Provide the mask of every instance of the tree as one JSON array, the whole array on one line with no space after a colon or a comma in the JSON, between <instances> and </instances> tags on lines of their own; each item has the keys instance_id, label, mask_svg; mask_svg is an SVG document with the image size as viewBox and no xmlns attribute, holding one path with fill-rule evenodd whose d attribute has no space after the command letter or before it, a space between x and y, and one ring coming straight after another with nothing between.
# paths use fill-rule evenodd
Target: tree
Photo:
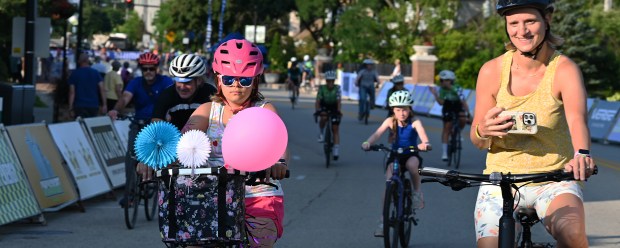
<instances>
[{"instance_id":1,"label":"tree","mask_svg":"<svg viewBox=\"0 0 620 248\"><path fill-rule=\"evenodd\" d=\"M130 11L129 16L125 22L121 25L117 26L114 31L127 34L128 39L133 42L141 40L142 36L145 32L145 26L143 21L138 15L135 11Z\"/></svg>"}]
</instances>

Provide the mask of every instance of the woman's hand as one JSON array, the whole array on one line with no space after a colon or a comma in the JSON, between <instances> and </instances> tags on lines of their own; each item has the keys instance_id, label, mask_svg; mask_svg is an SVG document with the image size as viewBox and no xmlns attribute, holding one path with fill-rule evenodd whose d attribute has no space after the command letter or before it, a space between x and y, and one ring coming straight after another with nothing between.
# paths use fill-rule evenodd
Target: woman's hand
<instances>
[{"instance_id":1,"label":"woman's hand","mask_svg":"<svg viewBox=\"0 0 620 248\"><path fill-rule=\"evenodd\" d=\"M569 172L573 172L575 180L585 181L588 178L593 174L595 167L594 160L590 156L582 154L575 154L574 158L569 161L565 166L565 171Z\"/></svg>"},{"instance_id":2,"label":"woman's hand","mask_svg":"<svg viewBox=\"0 0 620 248\"><path fill-rule=\"evenodd\" d=\"M483 138L487 138L491 136L496 136L501 137L507 135L507 131L512 127L513 123L509 121L512 118L509 116L505 116L497 117L505 109L500 107L494 107L488 110L483 118L477 126L477 131L479 135Z\"/></svg>"}]
</instances>

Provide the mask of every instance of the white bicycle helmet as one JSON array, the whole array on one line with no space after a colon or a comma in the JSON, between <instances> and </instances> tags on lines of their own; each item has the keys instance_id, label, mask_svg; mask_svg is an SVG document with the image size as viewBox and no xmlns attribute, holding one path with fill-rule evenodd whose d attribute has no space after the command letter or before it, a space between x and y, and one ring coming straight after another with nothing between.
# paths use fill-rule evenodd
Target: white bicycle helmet
<instances>
[{"instance_id":1,"label":"white bicycle helmet","mask_svg":"<svg viewBox=\"0 0 620 248\"><path fill-rule=\"evenodd\" d=\"M442 70L439 74L439 78L442 80L450 80L454 81L456 80L456 76L454 72L449 70Z\"/></svg>"},{"instance_id":2,"label":"white bicycle helmet","mask_svg":"<svg viewBox=\"0 0 620 248\"><path fill-rule=\"evenodd\" d=\"M202 76L206 73L206 66L202 58L197 55L191 54L183 54L174 58L170 64L169 68L169 72L172 78L176 82L183 82L183 83L191 81L194 78Z\"/></svg>"},{"instance_id":3,"label":"white bicycle helmet","mask_svg":"<svg viewBox=\"0 0 620 248\"><path fill-rule=\"evenodd\" d=\"M403 76L399 74L399 75L394 76L391 80L392 83L404 83L404 78Z\"/></svg>"},{"instance_id":4,"label":"white bicycle helmet","mask_svg":"<svg viewBox=\"0 0 620 248\"><path fill-rule=\"evenodd\" d=\"M328 71L324 73L325 80L336 80L337 76L336 72L334 71Z\"/></svg>"},{"instance_id":5,"label":"white bicycle helmet","mask_svg":"<svg viewBox=\"0 0 620 248\"><path fill-rule=\"evenodd\" d=\"M408 107L412 106L413 102L414 102L411 95L408 91L404 90L400 90L395 92L389 97L389 106L392 107Z\"/></svg>"}]
</instances>

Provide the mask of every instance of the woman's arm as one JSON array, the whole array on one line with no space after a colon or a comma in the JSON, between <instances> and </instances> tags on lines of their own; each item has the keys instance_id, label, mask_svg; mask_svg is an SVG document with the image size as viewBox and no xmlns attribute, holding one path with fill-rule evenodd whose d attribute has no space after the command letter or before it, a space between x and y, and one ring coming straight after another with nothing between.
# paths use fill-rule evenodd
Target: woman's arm
<instances>
[{"instance_id":1,"label":"woman's arm","mask_svg":"<svg viewBox=\"0 0 620 248\"><path fill-rule=\"evenodd\" d=\"M562 73L556 73L553 85L559 87L559 98L563 100L565 113L571 138L572 145L575 152L581 149L586 150L590 150L590 133L587 124L587 93L583 82L583 78L579 67L571 60L567 58L561 60L556 71ZM570 160L566 167L567 171L573 171L576 179L584 180L591 175L591 170L586 171L586 168L590 168L594 163L591 157L586 157L576 156Z\"/></svg>"},{"instance_id":2,"label":"woman's arm","mask_svg":"<svg viewBox=\"0 0 620 248\"><path fill-rule=\"evenodd\" d=\"M500 118L495 117L504 110L496 105L496 97L500 87L501 61L503 55L484 64L480 70L476 86L476 99L474 115L470 132L470 139L474 145L480 149L490 148L491 142L491 136L501 136L506 135L505 129L511 126L511 122L504 124L499 124L511 117L508 116Z\"/></svg>"},{"instance_id":3,"label":"woman's arm","mask_svg":"<svg viewBox=\"0 0 620 248\"><path fill-rule=\"evenodd\" d=\"M434 86L430 85L432 86L429 86L429 90L432 94L439 105L443 105L444 103L444 99L440 98L440 97L437 92L437 90Z\"/></svg>"}]
</instances>

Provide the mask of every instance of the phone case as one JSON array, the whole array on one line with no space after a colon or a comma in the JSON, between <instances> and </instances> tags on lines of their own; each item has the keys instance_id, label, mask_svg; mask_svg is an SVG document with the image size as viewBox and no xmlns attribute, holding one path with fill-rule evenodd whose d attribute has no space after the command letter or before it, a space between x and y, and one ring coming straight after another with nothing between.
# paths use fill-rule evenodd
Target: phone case
<instances>
[{"instance_id":1,"label":"phone case","mask_svg":"<svg viewBox=\"0 0 620 248\"><path fill-rule=\"evenodd\" d=\"M499 116L511 116L512 118L513 125L511 129L507 131L508 133L521 134L537 134L537 121L535 113L530 112L521 112L509 111L505 111L501 113L500 112Z\"/></svg>"}]
</instances>

